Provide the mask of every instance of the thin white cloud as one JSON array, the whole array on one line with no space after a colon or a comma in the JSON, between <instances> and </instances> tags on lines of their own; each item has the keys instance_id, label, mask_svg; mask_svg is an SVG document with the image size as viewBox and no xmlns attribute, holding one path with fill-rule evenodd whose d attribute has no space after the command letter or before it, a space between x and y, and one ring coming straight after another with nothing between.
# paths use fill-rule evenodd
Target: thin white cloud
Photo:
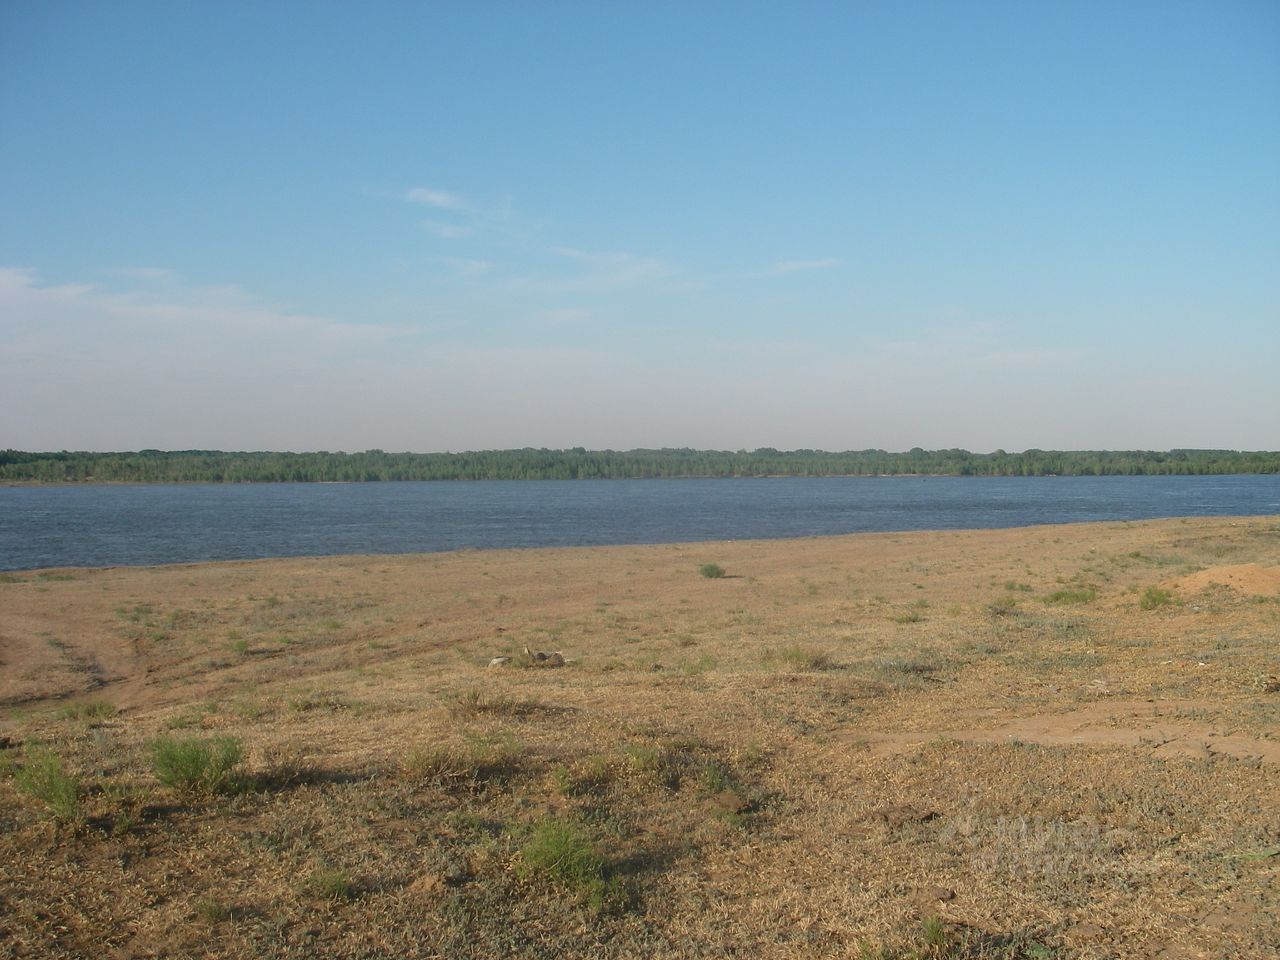
<instances>
[{"instance_id":1,"label":"thin white cloud","mask_svg":"<svg viewBox=\"0 0 1280 960\"><path fill-rule=\"evenodd\" d=\"M404 199L409 202L439 209L454 210L462 208L463 204L462 198L456 194L446 191L423 187L416 187L407 191L404 195Z\"/></svg>"},{"instance_id":2,"label":"thin white cloud","mask_svg":"<svg viewBox=\"0 0 1280 960\"><path fill-rule=\"evenodd\" d=\"M808 271L831 268L839 265L841 261L836 258L826 258L807 260L786 260L775 263L766 271L766 276L775 276Z\"/></svg>"},{"instance_id":3,"label":"thin white cloud","mask_svg":"<svg viewBox=\"0 0 1280 960\"><path fill-rule=\"evenodd\" d=\"M584 270L579 276L551 283L554 289L569 291L575 290L606 289L634 286L670 277L676 272L669 264L654 258L643 257L627 252L611 252L589 251L569 247L555 246L548 251L556 256L580 264Z\"/></svg>"}]
</instances>

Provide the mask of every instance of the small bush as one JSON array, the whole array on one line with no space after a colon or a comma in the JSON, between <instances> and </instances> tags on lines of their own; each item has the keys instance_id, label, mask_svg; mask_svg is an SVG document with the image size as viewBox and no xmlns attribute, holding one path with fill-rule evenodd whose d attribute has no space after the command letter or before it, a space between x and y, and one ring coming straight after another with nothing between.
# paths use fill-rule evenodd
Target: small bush
<instances>
[{"instance_id":1,"label":"small bush","mask_svg":"<svg viewBox=\"0 0 1280 960\"><path fill-rule=\"evenodd\" d=\"M572 822L561 820L546 820L539 824L521 850L520 873L525 876L540 874L573 891L581 901L597 908L603 907L608 901L617 897L619 892L618 885L609 879L607 862L584 831Z\"/></svg>"},{"instance_id":2,"label":"small bush","mask_svg":"<svg viewBox=\"0 0 1280 960\"><path fill-rule=\"evenodd\" d=\"M1081 588L1068 588L1056 591L1046 596L1044 602L1049 605L1068 605L1088 603L1093 601L1096 597L1096 589L1092 587L1085 587Z\"/></svg>"},{"instance_id":3,"label":"small bush","mask_svg":"<svg viewBox=\"0 0 1280 960\"><path fill-rule=\"evenodd\" d=\"M927 956L936 957L945 956L948 952L948 938L945 926L938 917L928 916L922 920L921 934L924 945L928 952Z\"/></svg>"},{"instance_id":4,"label":"small bush","mask_svg":"<svg viewBox=\"0 0 1280 960\"><path fill-rule=\"evenodd\" d=\"M725 570L717 564L713 563L708 563L701 566L699 569L700 574L705 578L712 579L717 579L724 578L726 574Z\"/></svg>"},{"instance_id":5,"label":"small bush","mask_svg":"<svg viewBox=\"0 0 1280 960\"><path fill-rule=\"evenodd\" d=\"M232 908L214 896L205 896L197 899L193 905L195 913L198 917L210 923L216 923L230 919L233 914Z\"/></svg>"},{"instance_id":6,"label":"small bush","mask_svg":"<svg viewBox=\"0 0 1280 960\"><path fill-rule=\"evenodd\" d=\"M625 765L621 773L641 783L660 789L675 790L680 786L680 773L677 764L667 752L656 746L629 745L623 749Z\"/></svg>"},{"instance_id":7,"label":"small bush","mask_svg":"<svg viewBox=\"0 0 1280 960\"><path fill-rule=\"evenodd\" d=\"M1149 587L1142 596L1139 604L1141 609L1145 611L1172 604L1174 601L1172 594L1164 590L1154 587Z\"/></svg>"},{"instance_id":8,"label":"small bush","mask_svg":"<svg viewBox=\"0 0 1280 960\"><path fill-rule=\"evenodd\" d=\"M28 754L26 761L15 775L15 782L18 789L44 804L56 820L67 822L78 821L81 817L80 801L81 789L78 779L66 773L61 758L51 751L44 749L37 749Z\"/></svg>"},{"instance_id":9,"label":"small bush","mask_svg":"<svg viewBox=\"0 0 1280 960\"><path fill-rule=\"evenodd\" d=\"M243 747L238 739L224 736L207 739L162 737L153 743L153 772L162 783L181 792L210 794L231 791L239 785L237 771L244 758Z\"/></svg>"},{"instance_id":10,"label":"small bush","mask_svg":"<svg viewBox=\"0 0 1280 960\"><path fill-rule=\"evenodd\" d=\"M794 645L783 648L780 652L780 659L794 670L824 671L837 669L838 665L828 652L820 649Z\"/></svg>"},{"instance_id":11,"label":"small bush","mask_svg":"<svg viewBox=\"0 0 1280 960\"><path fill-rule=\"evenodd\" d=\"M312 870L307 876L303 884L304 891L314 897L332 901L353 899L356 892L355 885L347 873L341 870L319 867Z\"/></svg>"}]
</instances>

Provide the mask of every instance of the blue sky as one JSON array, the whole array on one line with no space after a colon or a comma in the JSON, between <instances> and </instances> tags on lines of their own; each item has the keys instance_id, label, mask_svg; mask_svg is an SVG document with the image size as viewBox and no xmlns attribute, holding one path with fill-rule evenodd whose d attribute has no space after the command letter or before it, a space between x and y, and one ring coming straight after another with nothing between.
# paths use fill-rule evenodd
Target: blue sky
<instances>
[{"instance_id":1,"label":"blue sky","mask_svg":"<svg viewBox=\"0 0 1280 960\"><path fill-rule=\"evenodd\" d=\"M1113 448L1280 448L1280 6L1272 2L852 3L50 3L13 0L0 6L0 445L29 449L227 448L432 450L530 446Z\"/></svg>"}]
</instances>

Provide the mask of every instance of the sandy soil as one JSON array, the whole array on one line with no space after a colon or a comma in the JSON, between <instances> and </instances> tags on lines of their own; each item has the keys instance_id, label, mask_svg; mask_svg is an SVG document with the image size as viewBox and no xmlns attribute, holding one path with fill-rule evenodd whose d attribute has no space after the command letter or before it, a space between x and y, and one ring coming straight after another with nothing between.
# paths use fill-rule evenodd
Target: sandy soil
<instances>
[{"instance_id":1,"label":"sandy soil","mask_svg":"<svg viewBox=\"0 0 1280 960\"><path fill-rule=\"evenodd\" d=\"M1280 665L1280 518L1268 516L662 546L334 558L20 573L0 580L0 956L496 956L1271 957L1280 952ZM156 738L235 737L246 749L237 789L196 793L162 785L153 762ZM595 882L537 867L533 840L547 823L574 826L601 859ZM78 785L74 811L59 813L32 783L32 769L52 754ZM522 657L523 649L564 652L565 667L536 669ZM709 561L728 571L722 580L698 575Z\"/></svg>"}]
</instances>

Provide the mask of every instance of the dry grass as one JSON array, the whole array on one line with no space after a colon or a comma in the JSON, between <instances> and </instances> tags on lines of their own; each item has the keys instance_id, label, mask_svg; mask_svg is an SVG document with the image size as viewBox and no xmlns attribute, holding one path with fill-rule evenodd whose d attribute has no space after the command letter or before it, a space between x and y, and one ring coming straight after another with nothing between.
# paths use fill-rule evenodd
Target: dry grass
<instances>
[{"instance_id":1,"label":"dry grass","mask_svg":"<svg viewBox=\"0 0 1280 960\"><path fill-rule=\"evenodd\" d=\"M1280 521L1247 518L670 546L327 559L14 574L0 590L0 955L8 957L809 957L1270 957L1280 937L1280 695L1273 684L1280 606L1266 579L1190 577L1223 561L1267 571L1280 562ZM235 743L234 789L166 786L153 764L162 744L208 746ZM524 646L569 656L563 668L523 669ZM733 577L697 576L706 555L716 556Z\"/></svg>"}]
</instances>

